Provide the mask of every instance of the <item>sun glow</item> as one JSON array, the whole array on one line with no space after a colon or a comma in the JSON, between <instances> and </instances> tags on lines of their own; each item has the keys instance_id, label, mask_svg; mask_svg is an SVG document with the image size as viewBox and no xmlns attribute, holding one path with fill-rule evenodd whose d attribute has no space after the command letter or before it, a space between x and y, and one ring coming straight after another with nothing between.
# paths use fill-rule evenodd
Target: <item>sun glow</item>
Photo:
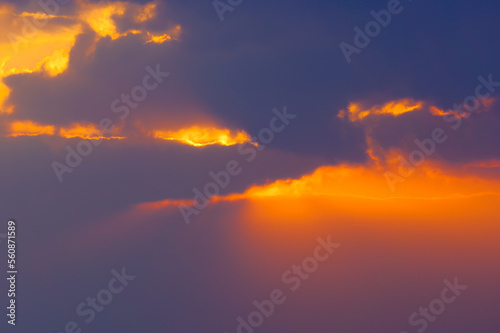
<instances>
[{"instance_id":1,"label":"sun glow","mask_svg":"<svg viewBox=\"0 0 500 333\"><path fill-rule=\"evenodd\" d=\"M189 128L186 128L175 131L160 131L162 130L153 131L153 136L160 139L174 141L198 147L217 144L219 145L228 146L239 144L252 141L249 135L244 130L237 131L233 131L224 128L208 127L193 126Z\"/></svg>"}]
</instances>

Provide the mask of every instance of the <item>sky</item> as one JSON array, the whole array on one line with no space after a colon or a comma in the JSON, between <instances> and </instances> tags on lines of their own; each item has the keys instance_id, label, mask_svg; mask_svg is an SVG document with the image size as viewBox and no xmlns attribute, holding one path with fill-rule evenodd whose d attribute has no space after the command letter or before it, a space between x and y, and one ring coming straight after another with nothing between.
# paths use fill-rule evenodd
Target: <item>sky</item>
<instances>
[{"instance_id":1,"label":"sky","mask_svg":"<svg viewBox=\"0 0 500 333\"><path fill-rule=\"evenodd\" d=\"M499 333L500 327L500 243L500 134L499 5L497 1L350 0L271 1L251 0L186 0L120 1L66 0L0 0L0 268L8 276L8 221L15 222L16 268L15 296L9 296L10 281L1 282L1 303L4 309L15 299L15 318L2 314L1 332L98 333L118 332L215 333L287 332Z\"/></svg>"}]
</instances>

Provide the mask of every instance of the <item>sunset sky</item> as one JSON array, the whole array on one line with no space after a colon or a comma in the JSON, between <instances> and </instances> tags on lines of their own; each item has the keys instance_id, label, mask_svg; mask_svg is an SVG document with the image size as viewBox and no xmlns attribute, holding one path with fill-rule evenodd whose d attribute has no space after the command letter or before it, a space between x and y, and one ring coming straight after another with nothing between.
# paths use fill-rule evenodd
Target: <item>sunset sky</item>
<instances>
[{"instance_id":1,"label":"sunset sky","mask_svg":"<svg viewBox=\"0 0 500 333\"><path fill-rule=\"evenodd\" d=\"M233 333L360 333L364 332L405 333L500 333L500 111L500 5L498 1L350 0L269 1L253 0L170 0L104 1L82 0L0 0L0 196L1 236L7 234L7 220L17 222L17 325L8 324L4 312L1 332L96 333ZM0 266L6 275L7 242L0 237ZM1 283L1 304L8 305L7 283Z\"/></svg>"}]
</instances>

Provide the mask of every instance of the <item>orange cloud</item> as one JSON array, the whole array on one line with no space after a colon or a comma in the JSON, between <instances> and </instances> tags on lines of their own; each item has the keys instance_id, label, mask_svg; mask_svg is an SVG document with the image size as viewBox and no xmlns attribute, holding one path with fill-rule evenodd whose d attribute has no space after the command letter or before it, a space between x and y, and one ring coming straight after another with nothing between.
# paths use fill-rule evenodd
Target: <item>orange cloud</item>
<instances>
[{"instance_id":1,"label":"orange cloud","mask_svg":"<svg viewBox=\"0 0 500 333\"><path fill-rule=\"evenodd\" d=\"M252 141L250 137L244 130L234 131L224 128L194 126L175 131L163 130L158 130L147 132L141 124L135 124L144 135L170 141L176 141L183 144L199 147L210 145L216 145L229 146ZM20 136L27 135L32 136L45 134L46 135L56 135L66 139L77 138L92 140L98 140L103 139L107 140L118 139L127 139L127 137L117 135L122 130L117 127L113 130L113 135L104 135L97 125L90 123L73 123L69 126L59 127L52 125L42 125L29 120L24 121L14 121L9 125L10 133L8 136Z\"/></svg>"},{"instance_id":2,"label":"orange cloud","mask_svg":"<svg viewBox=\"0 0 500 333\"><path fill-rule=\"evenodd\" d=\"M108 140L115 139L125 139L125 137L119 136L104 136L97 126L92 124L84 124L74 123L67 127L61 127L58 129L53 125L43 125L30 120L23 120L21 121L15 121L9 124L8 129L9 133L7 136L13 137L24 136L53 135L57 135L66 139L75 138L90 139L95 140L104 139Z\"/></svg>"},{"instance_id":3,"label":"orange cloud","mask_svg":"<svg viewBox=\"0 0 500 333\"><path fill-rule=\"evenodd\" d=\"M113 40L131 34L144 34L150 37L147 42L162 43L168 40L175 39L180 35L180 26L177 26L163 34L159 35L153 34L150 32L132 28L120 33L114 18L123 17L128 14L132 14L133 20L137 23L143 23L156 17L157 2L152 2L145 5L136 4L121 1L92 3L80 1L80 11L77 17L87 24L101 37L105 37L110 36Z\"/></svg>"},{"instance_id":4,"label":"orange cloud","mask_svg":"<svg viewBox=\"0 0 500 333\"><path fill-rule=\"evenodd\" d=\"M24 20L29 21L35 19L47 19L54 18L59 16L40 13L30 13L24 12L19 15L11 14L5 15L4 11L0 10L0 18L2 30L8 31L6 40L0 39L0 113L12 113L12 106L5 105L11 90L1 81L6 77L14 74L40 72L52 76L60 74L67 68L69 57L69 52L75 42L77 35L81 33L81 28L80 24L76 22L70 26L58 25L57 21L47 21L48 23L38 26L33 25L34 29L29 31L29 35L23 33L23 28L26 24Z\"/></svg>"},{"instance_id":5,"label":"orange cloud","mask_svg":"<svg viewBox=\"0 0 500 333\"><path fill-rule=\"evenodd\" d=\"M342 165L321 167L311 174L305 175L298 179L279 180L268 185L252 187L245 192L246 197L286 196L321 195L343 197L360 197L374 199L408 198L417 199L443 199L453 197L468 197L486 194L500 195L500 181L472 175L460 170L454 170L438 164L430 164L419 171L411 180L407 180L396 198L390 191L382 173L377 169L364 166Z\"/></svg>"},{"instance_id":6,"label":"orange cloud","mask_svg":"<svg viewBox=\"0 0 500 333\"><path fill-rule=\"evenodd\" d=\"M453 114L454 115L458 118L461 118L466 116L466 114L465 113L459 114L456 112L452 110L446 111L438 108L434 106L430 106L429 110L432 115L439 116L444 116Z\"/></svg>"},{"instance_id":7,"label":"orange cloud","mask_svg":"<svg viewBox=\"0 0 500 333\"><path fill-rule=\"evenodd\" d=\"M224 128L194 126L182 129L175 131L156 130L152 132L153 137L160 139L174 141L198 147L217 144L220 145L229 146L251 141L249 134L242 130L238 131L234 131Z\"/></svg>"},{"instance_id":8,"label":"orange cloud","mask_svg":"<svg viewBox=\"0 0 500 333\"><path fill-rule=\"evenodd\" d=\"M134 17L135 22L144 22L150 20L156 16L157 3L156 2L152 2L152 3L147 4L138 10L137 9L137 13Z\"/></svg>"},{"instance_id":9,"label":"orange cloud","mask_svg":"<svg viewBox=\"0 0 500 333\"><path fill-rule=\"evenodd\" d=\"M148 32L147 34L150 38L145 42L148 43L152 43L161 44L165 42L173 39L176 40L179 38L181 31L181 26L179 25L171 29L164 34L160 35L155 35Z\"/></svg>"},{"instance_id":10,"label":"orange cloud","mask_svg":"<svg viewBox=\"0 0 500 333\"><path fill-rule=\"evenodd\" d=\"M28 17L33 18L40 21L44 21L48 19L61 18L71 19L71 16L53 15L42 12L23 12L17 16L22 17Z\"/></svg>"},{"instance_id":11,"label":"orange cloud","mask_svg":"<svg viewBox=\"0 0 500 333\"><path fill-rule=\"evenodd\" d=\"M369 116L374 115L382 115L384 114L396 116L409 112L420 109L424 106L424 102L420 101L415 101L412 99L407 98L396 101L391 101L386 103L382 105L377 105L367 109L363 107L362 103L349 103L347 110L341 110L337 116L342 119L348 118L351 122L359 121Z\"/></svg>"},{"instance_id":12,"label":"orange cloud","mask_svg":"<svg viewBox=\"0 0 500 333\"><path fill-rule=\"evenodd\" d=\"M364 129L366 145L366 154L369 158L369 164L379 169L386 167L390 168L400 164L400 157L406 155L403 151L397 148L383 149L373 137L373 130L376 123L363 121L365 119L371 117L383 115L391 115L396 117L407 112L418 111L423 111L428 112L432 115L440 117L448 116L452 115L458 118L467 118L471 114L466 112L467 108L465 105L461 105L463 112L457 107L458 111L454 110L450 110L446 111L428 103L423 101L415 101L412 99L407 98L395 101L390 101L382 105L377 105L365 108L363 103L350 103L347 110L341 110L336 117L343 119L347 119L352 122L360 122ZM492 97L485 99L479 99L479 107L473 112L478 113L490 111L498 99ZM423 110L425 106L428 110Z\"/></svg>"},{"instance_id":13,"label":"orange cloud","mask_svg":"<svg viewBox=\"0 0 500 333\"><path fill-rule=\"evenodd\" d=\"M9 128L10 134L6 135L11 137L26 136L50 135L54 135L55 131L55 127L51 125L44 125L28 120L22 121L17 121L10 123Z\"/></svg>"},{"instance_id":14,"label":"orange cloud","mask_svg":"<svg viewBox=\"0 0 500 333\"><path fill-rule=\"evenodd\" d=\"M51 76L55 76L64 72L68 66L69 58L69 49L58 49L60 50L55 50L53 54L44 58L37 66L35 70L43 71L47 73Z\"/></svg>"},{"instance_id":15,"label":"orange cloud","mask_svg":"<svg viewBox=\"0 0 500 333\"><path fill-rule=\"evenodd\" d=\"M127 33L119 33L113 18L122 16L126 13L127 4L119 1L111 3L106 2L102 3L87 3L82 1L80 2L81 8L79 18L88 24L99 36L104 37L109 36L113 39L117 39Z\"/></svg>"},{"instance_id":16,"label":"orange cloud","mask_svg":"<svg viewBox=\"0 0 500 333\"><path fill-rule=\"evenodd\" d=\"M431 114L437 116L444 116L452 114L459 118L467 117L467 113L459 113L453 110L446 111L423 101L416 101L410 98L406 98L400 100L390 101L382 105L377 105L369 107L366 107L365 103L359 102L354 102L349 104L346 110L340 110L337 117L341 119L347 119L353 122L360 121L370 116L383 115L389 115L398 116L405 113L423 109L428 104L428 109ZM497 100L496 98L490 98L479 100L482 107L475 112L485 112L490 110Z\"/></svg>"},{"instance_id":17,"label":"orange cloud","mask_svg":"<svg viewBox=\"0 0 500 333\"><path fill-rule=\"evenodd\" d=\"M286 217L287 224L293 221L308 222L326 212L336 214L349 210L347 217L355 215L373 219L385 215L389 212L403 221L416 211L433 217L433 221L438 220L445 207L453 207L459 203L459 207L468 202L486 201L498 204L500 200L500 180L472 174L464 169L455 169L434 163L421 168L399 188L397 196L391 191L381 171L371 166L345 164L334 166L323 166L310 173L295 179L281 179L267 184L250 186L245 192L211 197L209 200L211 204L222 204L234 201L243 201L246 216L267 216L267 221L271 217ZM192 200L167 200L135 205L133 209L149 214L164 212L170 214L172 207L180 209L182 215L188 214L188 221L199 215L200 211ZM259 224L259 219L252 222ZM268 228L269 224L262 226ZM200 200L199 195L196 200Z\"/></svg>"},{"instance_id":18,"label":"orange cloud","mask_svg":"<svg viewBox=\"0 0 500 333\"><path fill-rule=\"evenodd\" d=\"M78 35L82 32L84 26L88 26L96 32L99 38L108 36L115 39L131 34L144 34L147 43L162 43L172 40L176 40L180 35L181 27L177 26L162 34L155 34L151 32L133 28L120 32L114 19L130 14L136 23L143 23L156 17L157 1L143 5L120 1L92 3L86 0L80 0L76 2L79 7L75 16L51 15L40 12L27 12L15 13L16 7L9 5L0 5L0 28L8 38L0 37L0 113L12 113L14 108L6 103L11 90L1 81L7 76L17 74L38 72L53 76L63 73L67 68L69 61L69 55ZM25 29L26 21L32 20L45 23L32 24L33 28ZM73 21L72 25L62 24L55 18L63 18L67 21ZM87 56L95 49L91 47Z\"/></svg>"},{"instance_id":19,"label":"orange cloud","mask_svg":"<svg viewBox=\"0 0 500 333\"><path fill-rule=\"evenodd\" d=\"M450 110L446 111L438 108L434 106L430 106L429 111L432 115L441 116L453 115L458 118L466 118L470 115L466 112L458 112L454 110ZM479 99L480 107L475 111L473 112L476 113L487 112L491 110L492 106L496 103L497 99L495 98L489 98L485 99ZM466 111L466 109L463 104L461 107L465 109Z\"/></svg>"},{"instance_id":20,"label":"orange cloud","mask_svg":"<svg viewBox=\"0 0 500 333\"><path fill-rule=\"evenodd\" d=\"M117 136L103 136L103 134L96 125L92 124L84 124L74 123L68 127L59 129L59 136L66 138L79 138L91 140L97 140L104 139L108 140L117 139L125 139L125 137Z\"/></svg>"}]
</instances>

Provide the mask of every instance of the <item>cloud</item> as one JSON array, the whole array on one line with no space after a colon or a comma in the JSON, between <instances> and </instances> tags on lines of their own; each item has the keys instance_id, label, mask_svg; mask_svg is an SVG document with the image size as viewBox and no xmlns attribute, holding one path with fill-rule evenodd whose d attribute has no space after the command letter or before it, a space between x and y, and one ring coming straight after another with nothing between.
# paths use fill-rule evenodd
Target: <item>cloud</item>
<instances>
[{"instance_id":1,"label":"cloud","mask_svg":"<svg viewBox=\"0 0 500 333\"><path fill-rule=\"evenodd\" d=\"M170 130L168 131L156 130L152 133L155 138L159 138L165 140L175 141L190 145L199 147L202 146L217 144L225 146L236 145L252 141L249 134L244 131L240 131L232 132L228 129L221 129L213 127L203 127L193 126L193 127L182 129L175 131Z\"/></svg>"},{"instance_id":2,"label":"cloud","mask_svg":"<svg viewBox=\"0 0 500 333\"><path fill-rule=\"evenodd\" d=\"M16 137L17 136L27 136L50 135L54 135L55 131L55 127L51 125L42 125L28 120L26 121L16 121L9 124L9 132L8 136Z\"/></svg>"},{"instance_id":3,"label":"cloud","mask_svg":"<svg viewBox=\"0 0 500 333\"><path fill-rule=\"evenodd\" d=\"M349 103L348 109L340 110L337 116L344 121L351 122L363 129L365 135L366 153L369 159L379 164L389 163L397 155L407 155L419 147L414 143L424 141L432 136L433 131L442 131L446 137L445 142L436 148L430 159L465 163L480 160L495 158L496 154L490 149L493 144L500 141L500 137L493 131L483 130L499 122L498 97L489 97L478 101L477 106L473 111L464 103L456 103L453 108L447 110L438 107L430 101L414 101L409 98L391 101L374 105L366 101Z\"/></svg>"},{"instance_id":4,"label":"cloud","mask_svg":"<svg viewBox=\"0 0 500 333\"><path fill-rule=\"evenodd\" d=\"M39 11L24 11L16 13L21 10L11 5L0 5L0 16L4 25L4 30L9 31L6 39L0 41L0 80L8 83L8 77L22 73L55 76L64 72L68 67L70 53L81 33L90 29L94 32L95 38L85 54L88 58L95 50L96 44L100 39L109 37L113 40L133 34L141 35L145 43L151 42L161 44L167 41L178 38L182 28L178 25L162 33L148 31L145 26L149 21L155 18L157 2L153 2L143 5L124 2L114 2L92 3L82 0L76 2L77 6L73 8L74 12L64 14L60 13L67 8L59 5L39 8L39 10L51 9L47 12ZM8 101L12 88L6 84L0 85L0 110L4 113L12 113L17 106L15 101ZM131 14L138 26L120 32L115 20Z\"/></svg>"},{"instance_id":5,"label":"cloud","mask_svg":"<svg viewBox=\"0 0 500 333\"><path fill-rule=\"evenodd\" d=\"M424 103L420 101L415 101L408 98L396 101L390 101L383 105L378 105L372 106L368 109L364 110L362 105L358 103L350 103L347 110L341 110L337 116L342 119L347 117L351 122L359 121L368 116L382 115L384 114L396 116L409 112L423 108Z\"/></svg>"}]
</instances>

